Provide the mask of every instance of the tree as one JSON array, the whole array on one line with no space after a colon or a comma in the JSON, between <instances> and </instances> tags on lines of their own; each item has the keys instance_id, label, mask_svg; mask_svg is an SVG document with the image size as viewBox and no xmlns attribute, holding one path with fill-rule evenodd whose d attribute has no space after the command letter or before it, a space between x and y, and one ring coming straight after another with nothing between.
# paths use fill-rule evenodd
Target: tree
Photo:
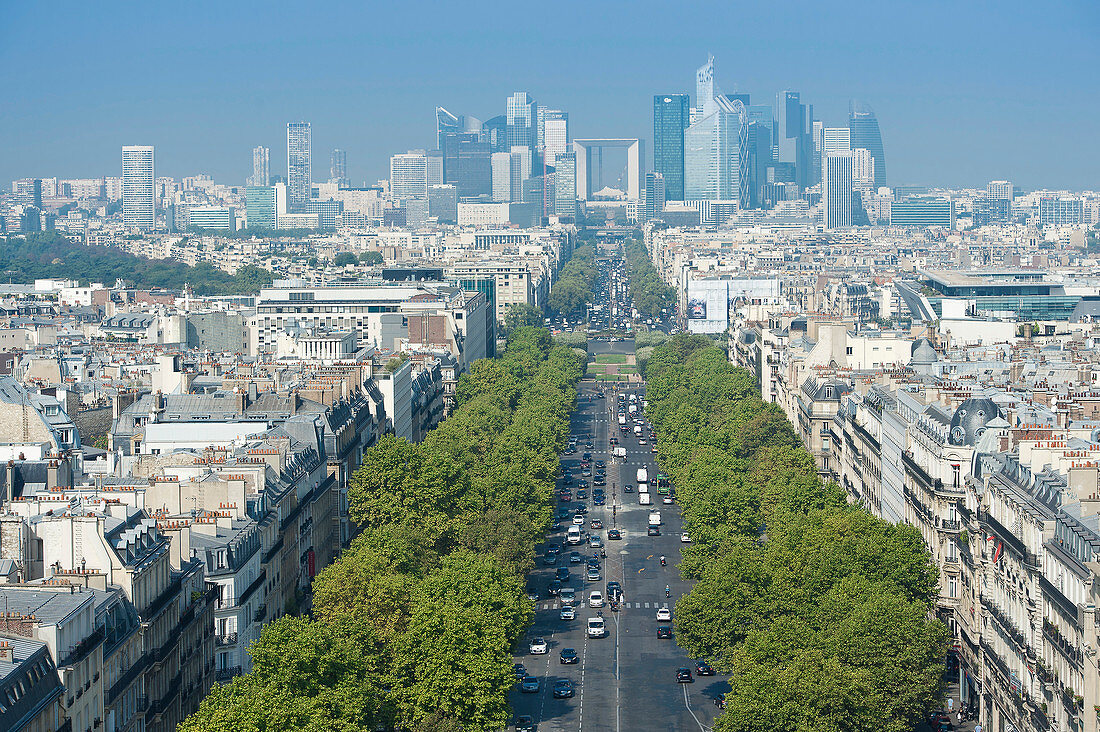
<instances>
[{"instance_id":1,"label":"tree","mask_svg":"<svg viewBox=\"0 0 1100 732\"><path fill-rule=\"evenodd\" d=\"M528 304L513 303L507 307L505 314L505 325L504 329L505 335L518 328L532 326L542 326L544 321L541 309L535 307Z\"/></svg>"},{"instance_id":2,"label":"tree","mask_svg":"<svg viewBox=\"0 0 1100 732\"><path fill-rule=\"evenodd\" d=\"M368 251L360 254L359 259L363 264L372 266L381 265L384 261L383 255L379 252L375 251Z\"/></svg>"},{"instance_id":3,"label":"tree","mask_svg":"<svg viewBox=\"0 0 1100 732\"><path fill-rule=\"evenodd\" d=\"M339 267L352 266L357 264L359 260L353 253L347 252L341 252L335 256L333 262L334 266Z\"/></svg>"}]
</instances>

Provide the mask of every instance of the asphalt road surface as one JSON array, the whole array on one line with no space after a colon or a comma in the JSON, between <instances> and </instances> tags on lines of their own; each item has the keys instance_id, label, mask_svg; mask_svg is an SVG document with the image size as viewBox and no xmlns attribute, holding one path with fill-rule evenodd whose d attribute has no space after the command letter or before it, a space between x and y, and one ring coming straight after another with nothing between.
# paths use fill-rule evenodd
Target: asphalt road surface
<instances>
[{"instance_id":1,"label":"asphalt road surface","mask_svg":"<svg viewBox=\"0 0 1100 732\"><path fill-rule=\"evenodd\" d=\"M616 418L616 389L638 394L639 410L644 391L642 385L607 384L604 400L594 397L598 387L588 380L579 386L578 407L572 418L572 433L580 437L576 454L562 456L563 466L571 469L576 479L588 483L589 499L564 503L571 508L582 502L590 508L583 531L593 519L603 520L604 528L590 531L603 539L606 553L599 582L586 581L583 564L568 564L568 551L578 549L586 556L597 550L585 547L564 547L562 561L551 567L543 565L546 545L563 543L564 530L551 534L536 555L537 568L528 579L539 591L535 620L515 659L541 680L539 693L520 693L518 685L512 696L515 715L531 714L541 732L564 730L665 731L710 730L717 710L712 699L730 688L724 677L696 677L695 683L676 683L676 669L695 666L675 641L675 601L690 588L676 570L681 550L681 514L676 504L664 504L653 488L654 506L639 506L638 492L623 493L623 484L634 484L638 467L647 467L651 482L657 475L648 428L644 445L632 434L621 436ZM601 610L610 633L604 638L586 639L587 619L599 612L587 605L590 590L605 592L606 581L619 581L623 588L623 603L620 611ZM560 602L546 591L559 566L569 567L572 576L564 584L577 590L577 619L563 622L559 616ZM590 477L581 477L579 463L585 451L606 462L606 506L592 505ZM673 608L673 639L656 639L657 608ZM571 699L553 699L553 682L565 678L572 680L577 694ZM628 452L624 462L611 460L608 438L616 436ZM661 536L647 536L649 511L660 510L662 518ZM529 639L542 636L550 643L548 655L528 654ZM574 648L581 659L577 665L562 665L558 657L563 648ZM622 541L607 541L607 528L619 528L623 533ZM611 344L619 352L630 352L632 342ZM671 599L665 599L665 585L671 586ZM667 566L660 566L660 555L666 556ZM585 447L590 438L594 447Z\"/></svg>"}]
</instances>

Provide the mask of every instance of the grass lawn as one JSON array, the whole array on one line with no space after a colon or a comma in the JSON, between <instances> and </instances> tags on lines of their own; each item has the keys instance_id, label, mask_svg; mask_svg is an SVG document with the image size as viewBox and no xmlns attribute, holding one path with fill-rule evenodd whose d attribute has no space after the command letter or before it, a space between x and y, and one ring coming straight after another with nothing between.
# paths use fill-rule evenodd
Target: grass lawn
<instances>
[{"instance_id":1,"label":"grass lawn","mask_svg":"<svg viewBox=\"0 0 1100 732\"><path fill-rule=\"evenodd\" d=\"M600 354L596 355L596 362L603 364L621 364L626 363L628 357L624 354L608 353L606 354Z\"/></svg>"}]
</instances>

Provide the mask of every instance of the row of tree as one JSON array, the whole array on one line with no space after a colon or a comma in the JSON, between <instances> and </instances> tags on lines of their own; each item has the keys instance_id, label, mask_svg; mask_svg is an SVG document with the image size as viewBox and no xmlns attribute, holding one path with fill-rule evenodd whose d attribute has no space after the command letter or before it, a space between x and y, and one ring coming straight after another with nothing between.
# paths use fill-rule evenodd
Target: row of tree
<instances>
[{"instance_id":1,"label":"row of tree","mask_svg":"<svg viewBox=\"0 0 1100 732\"><path fill-rule=\"evenodd\" d=\"M595 288L597 276L596 253L594 247L590 245L576 247L567 263L562 267L557 280L552 287L547 300L547 312L560 317L566 317L583 315Z\"/></svg>"},{"instance_id":2,"label":"row of tree","mask_svg":"<svg viewBox=\"0 0 1100 732\"><path fill-rule=\"evenodd\" d=\"M119 279L139 287L178 289L186 282L199 295L255 293L272 283L272 274L263 268L252 266L243 267L232 275L208 263L201 263L193 267L174 260L149 260L114 248L85 246L74 242L58 232L43 232L0 238L0 267L11 279L26 282L41 278L68 279L77 274L85 282L101 282L109 286Z\"/></svg>"},{"instance_id":3,"label":"row of tree","mask_svg":"<svg viewBox=\"0 0 1100 732\"><path fill-rule=\"evenodd\" d=\"M655 349L646 366L648 414L658 433L659 463L672 478L692 543L685 551L680 571L696 584L677 604L678 642L694 656L708 659L719 671L733 675L727 708L714 727L717 732L863 730L906 731L914 729L939 696L946 646L946 629L933 615L938 573L917 529L885 522L848 503L836 484L822 484L814 464L780 408L762 401L752 375L730 365L725 353L705 337L678 335Z\"/></svg>"},{"instance_id":4,"label":"row of tree","mask_svg":"<svg viewBox=\"0 0 1100 732\"><path fill-rule=\"evenodd\" d=\"M634 308L644 317L656 317L664 310L674 309L677 299L675 288L670 287L662 281L650 260L644 245L639 240L635 239L626 244L625 255L629 284L629 292Z\"/></svg>"},{"instance_id":5,"label":"row of tree","mask_svg":"<svg viewBox=\"0 0 1100 732\"><path fill-rule=\"evenodd\" d=\"M285 617L268 625L252 648L253 671L215 689L181 728L182 732L297 730L501 730L509 721L508 693L513 687L512 648L533 618L533 605L525 595L525 574L533 567L534 547L551 523L554 482L559 468L558 455L567 445L570 415L585 364L570 348L553 346L546 328L518 328L500 359L477 361L458 384L456 411L419 445L389 436L370 449L348 487L349 514L361 532L337 561L314 578L313 619Z\"/></svg>"}]
</instances>

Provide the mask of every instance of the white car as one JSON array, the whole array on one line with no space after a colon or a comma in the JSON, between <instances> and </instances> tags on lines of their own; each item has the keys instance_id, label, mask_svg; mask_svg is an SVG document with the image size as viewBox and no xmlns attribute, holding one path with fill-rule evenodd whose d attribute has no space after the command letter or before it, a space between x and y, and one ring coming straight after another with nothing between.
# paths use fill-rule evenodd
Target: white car
<instances>
[{"instance_id":1,"label":"white car","mask_svg":"<svg viewBox=\"0 0 1100 732\"><path fill-rule=\"evenodd\" d=\"M656 617L656 621L671 621L671 612L670 608L665 607L657 610Z\"/></svg>"},{"instance_id":2,"label":"white car","mask_svg":"<svg viewBox=\"0 0 1100 732\"><path fill-rule=\"evenodd\" d=\"M575 620L576 616L575 608L571 606L563 606L560 611L560 620L565 621L570 621Z\"/></svg>"},{"instance_id":3,"label":"white car","mask_svg":"<svg viewBox=\"0 0 1100 732\"><path fill-rule=\"evenodd\" d=\"M548 653L548 644L546 640L540 637L536 637L530 644L530 653L533 655L540 655Z\"/></svg>"},{"instance_id":4,"label":"white car","mask_svg":"<svg viewBox=\"0 0 1100 732\"><path fill-rule=\"evenodd\" d=\"M589 596L589 606L593 608L600 608L604 606L604 598L602 592L598 590L593 590Z\"/></svg>"},{"instance_id":5,"label":"white car","mask_svg":"<svg viewBox=\"0 0 1100 732\"><path fill-rule=\"evenodd\" d=\"M573 516L572 523L577 526L580 526L584 524L584 515L578 514Z\"/></svg>"},{"instance_id":6,"label":"white car","mask_svg":"<svg viewBox=\"0 0 1100 732\"><path fill-rule=\"evenodd\" d=\"M691 539L688 533L682 533L680 536L680 541L683 543L691 543Z\"/></svg>"}]
</instances>

